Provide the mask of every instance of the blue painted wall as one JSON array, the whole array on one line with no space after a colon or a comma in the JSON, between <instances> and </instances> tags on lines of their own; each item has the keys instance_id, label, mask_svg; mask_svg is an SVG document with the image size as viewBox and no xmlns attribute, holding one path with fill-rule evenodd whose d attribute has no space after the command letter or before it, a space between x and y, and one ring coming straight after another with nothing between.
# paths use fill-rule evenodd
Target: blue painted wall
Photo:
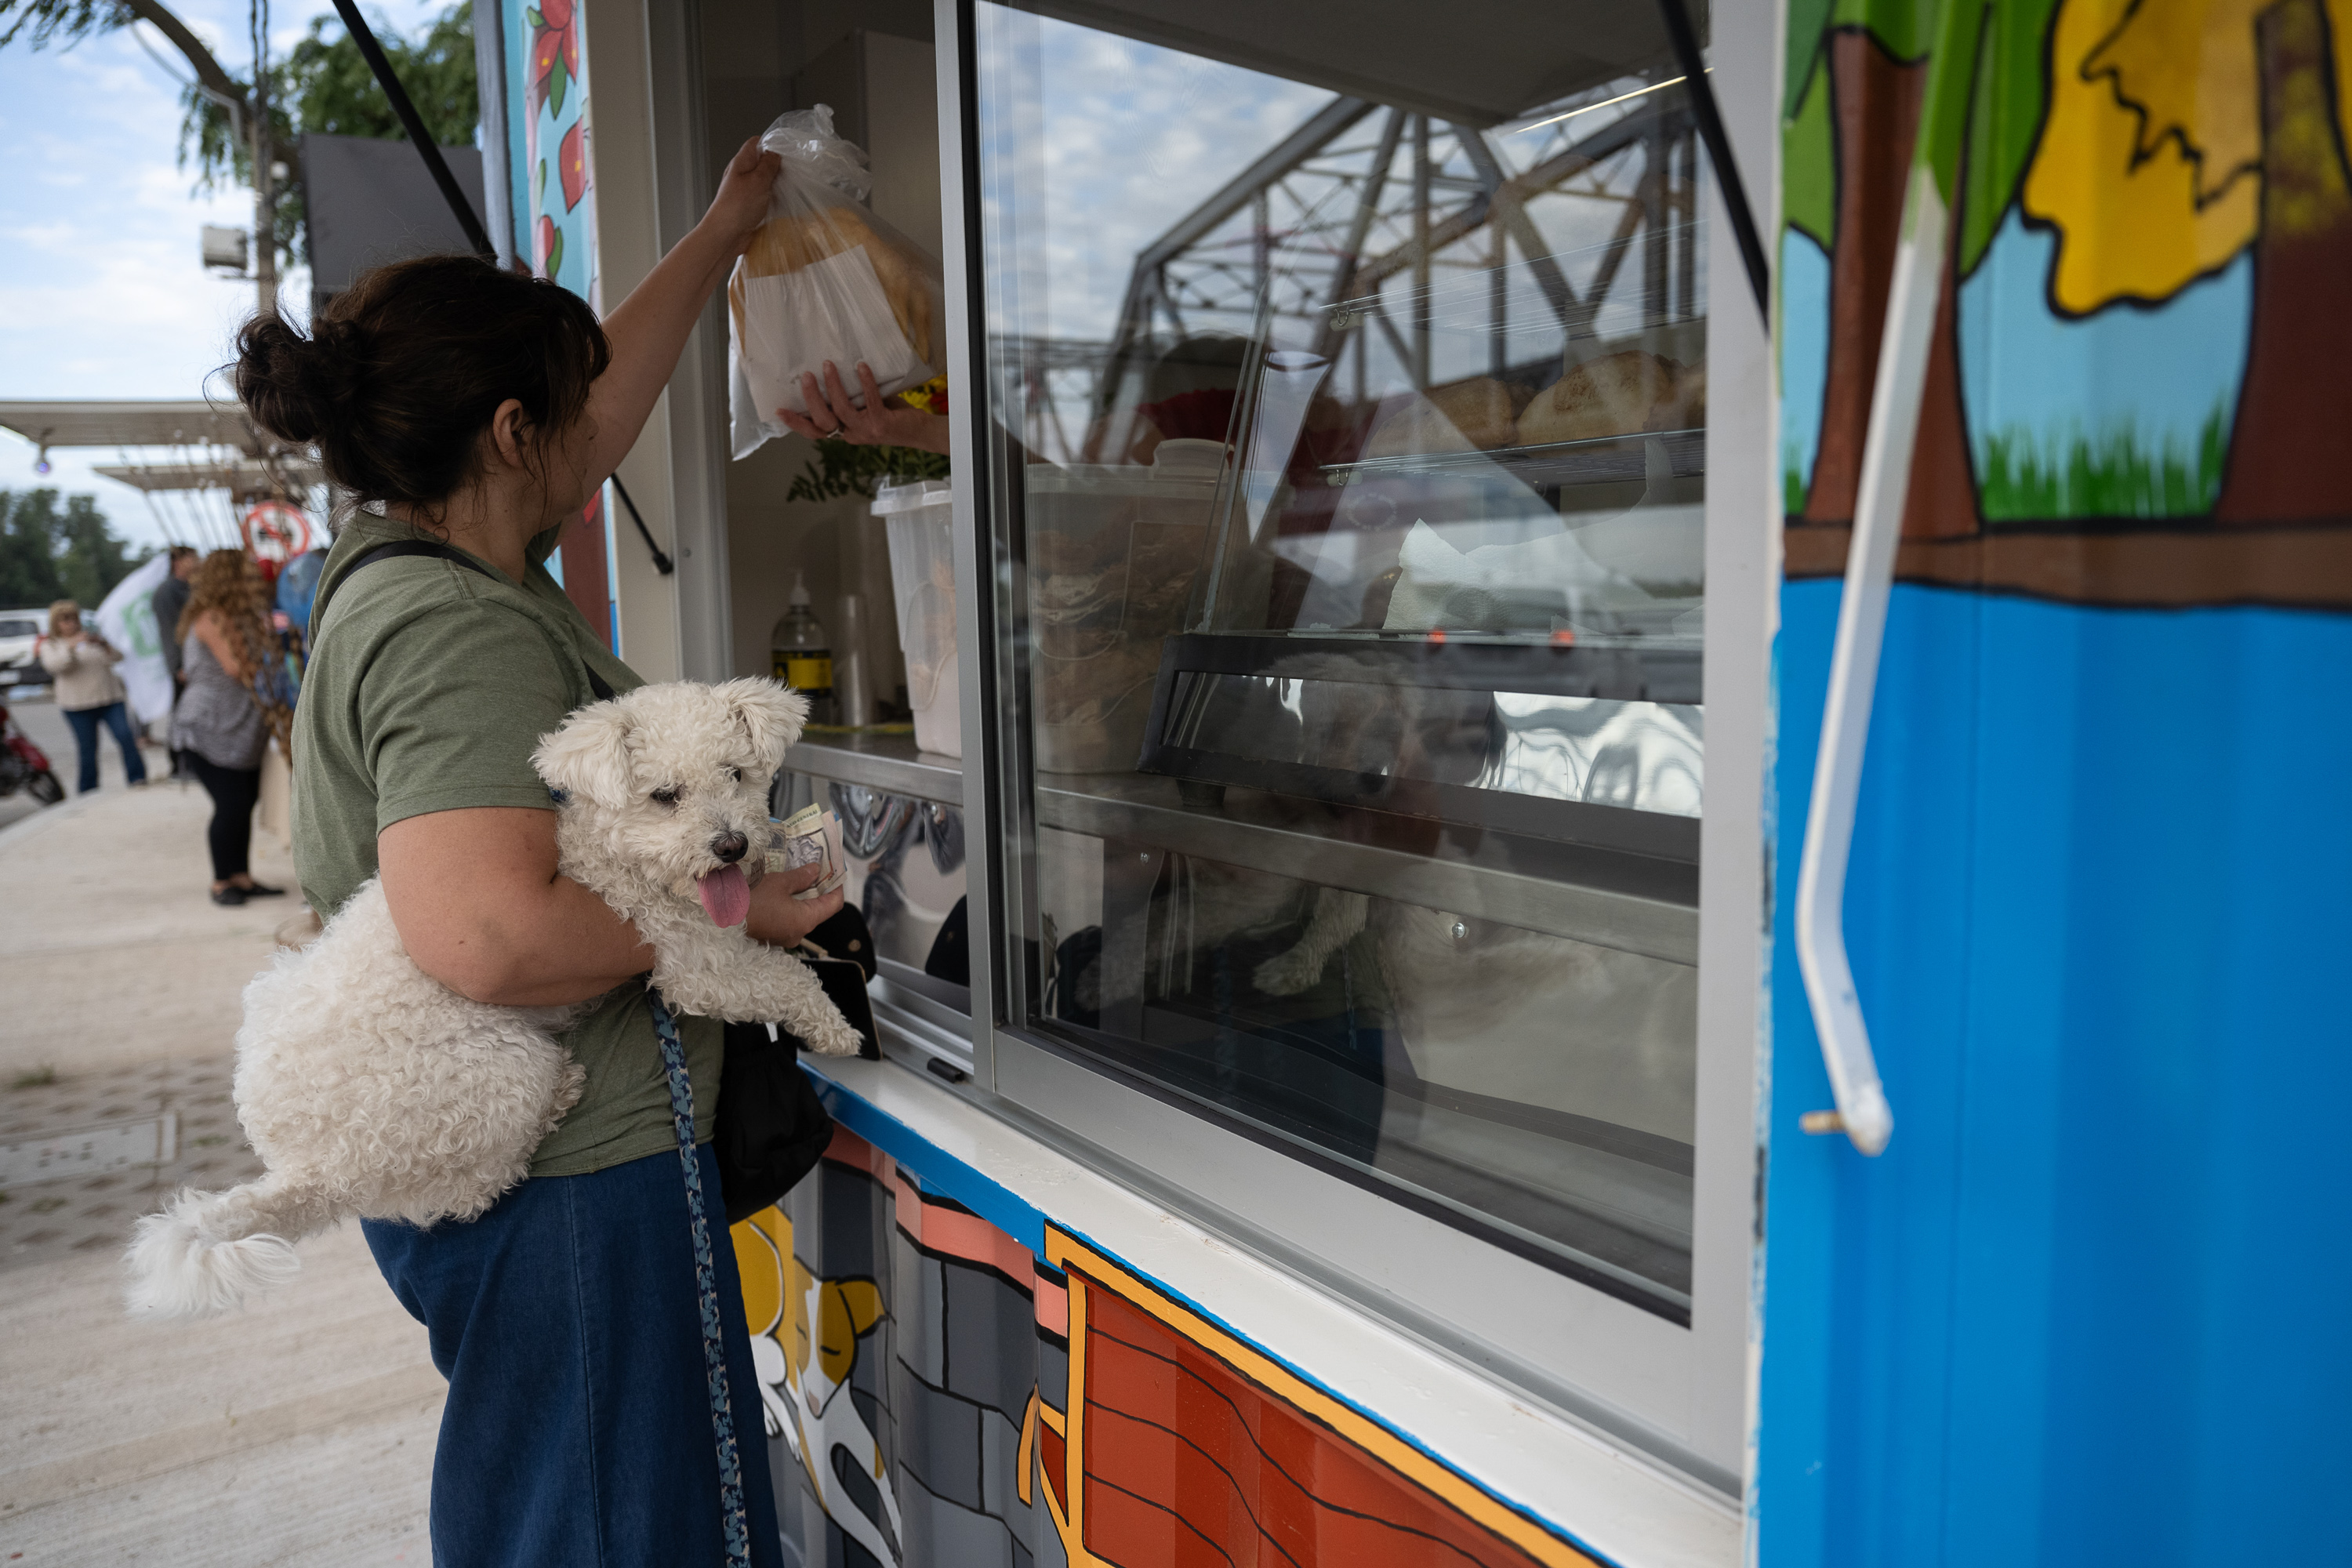
<instances>
[{"instance_id":1,"label":"blue painted wall","mask_svg":"<svg viewBox=\"0 0 2352 1568\"><path fill-rule=\"evenodd\" d=\"M1788 584L1780 643L1776 944L1770 1010L1774 1036L1758 1517L1764 1565L2352 1563L2352 1517L2336 1493L2352 1443L2352 1037L2346 978L2352 958L2352 616L2252 609L2106 610L1900 584L1895 591L1847 892L1848 942L1897 1126L1881 1159L1797 1130L1800 1113L1832 1103L1791 942L1793 897L1840 584Z\"/></svg>"}]
</instances>

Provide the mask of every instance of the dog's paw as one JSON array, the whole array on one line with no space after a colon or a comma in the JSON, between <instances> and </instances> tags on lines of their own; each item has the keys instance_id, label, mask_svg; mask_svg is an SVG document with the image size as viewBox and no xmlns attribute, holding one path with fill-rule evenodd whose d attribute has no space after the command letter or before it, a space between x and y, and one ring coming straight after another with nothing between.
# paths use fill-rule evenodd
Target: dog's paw
<instances>
[{"instance_id":1,"label":"dog's paw","mask_svg":"<svg viewBox=\"0 0 2352 1568\"><path fill-rule=\"evenodd\" d=\"M824 1021L806 1038L805 1045L815 1054L833 1057L855 1057L864 1048L864 1037L845 1021L835 1017Z\"/></svg>"},{"instance_id":2,"label":"dog's paw","mask_svg":"<svg viewBox=\"0 0 2352 1568\"><path fill-rule=\"evenodd\" d=\"M1263 962L1254 973L1253 981L1259 992L1266 995L1286 996L1303 993L1318 983L1328 959L1318 960L1307 946L1301 945Z\"/></svg>"}]
</instances>

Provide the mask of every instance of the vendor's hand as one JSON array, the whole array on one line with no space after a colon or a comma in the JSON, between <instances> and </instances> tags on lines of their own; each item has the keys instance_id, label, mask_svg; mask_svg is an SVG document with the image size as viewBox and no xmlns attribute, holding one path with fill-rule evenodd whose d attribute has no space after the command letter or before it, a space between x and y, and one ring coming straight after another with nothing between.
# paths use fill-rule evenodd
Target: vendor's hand
<instances>
[{"instance_id":1,"label":"vendor's hand","mask_svg":"<svg viewBox=\"0 0 2352 1568\"><path fill-rule=\"evenodd\" d=\"M820 898L802 901L792 895L820 881L825 873L824 864L818 862L765 875L754 884L744 930L757 941L782 947L792 947L844 906L844 891L838 889Z\"/></svg>"},{"instance_id":2,"label":"vendor's hand","mask_svg":"<svg viewBox=\"0 0 2352 1568\"><path fill-rule=\"evenodd\" d=\"M861 392L853 395L844 384L837 365L827 361L822 385L814 374L804 373L800 380L806 414L778 408L776 416L791 431L814 439L841 438L852 444L906 447L946 456L949 450L948 418L903 405L887 406L870 366L862 361L856 367Z\"/></svg>"},{"instance_id":3,"label":"vendor's hand","mask_svg":"<svg viewBox=\"0 0 2352 1568\"><path fill-rule=\"evenodd\" d=\"M755 140L746 142L730 162L703 222L728 237L731 255L740 255L748 247L755 230L765 218L782 161L777 154L762 151Z\"/></svg>"}]
</instances>

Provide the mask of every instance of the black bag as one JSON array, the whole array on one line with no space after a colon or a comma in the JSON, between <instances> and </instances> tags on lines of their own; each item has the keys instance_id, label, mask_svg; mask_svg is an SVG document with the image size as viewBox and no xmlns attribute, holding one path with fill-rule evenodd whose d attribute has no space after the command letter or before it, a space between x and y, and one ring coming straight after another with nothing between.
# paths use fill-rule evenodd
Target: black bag
<instances>
[{"instance_id":1,"label":"black bag","mask_svg":"<svg viewBox=\"0 0 2352 1568\"><path fill-rule=\"evenodd\" d=\"M832 1137L834 1123L799 1064L799 1040L780 1026L772 1040L767 1024L727 1024L720 1094L713 1140L729 1225L738 1224L777 1202L819 1162ZM816 973L830 998L865 1041L860 1056L878 1059L878 1039L866 984L876 971L871 934L857 909L846 905L806 937L797 955Z\"/></svg>"}]
</instances>

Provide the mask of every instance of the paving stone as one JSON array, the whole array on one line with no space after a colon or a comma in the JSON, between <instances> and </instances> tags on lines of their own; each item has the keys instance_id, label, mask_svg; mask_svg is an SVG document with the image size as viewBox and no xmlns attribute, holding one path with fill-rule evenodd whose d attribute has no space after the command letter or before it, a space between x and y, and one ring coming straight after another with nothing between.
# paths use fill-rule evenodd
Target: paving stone
<instances>
[{"instance_id":1,"label":"paving stone","mask_svg":"<svg viewBox=\"0 0 2352 1568\"><path fill-rule=\"evenodd\" d=\"M428 1563L425 1504L443 1392L423 1333L379 1279L356 1226L304 1242L300 1276L240 1312L188 1326L139 1324L122 1313L121 1257L133 1224L184 1185L217 1191L261 1173L237 1126L230 1089L242 987L270 958L286 908L221 909L209 903L203 792L171 785L132 792L111 787L45 820L0 828L0 1140L176 1112L182 1131L176 1160L0 1191L0 1568L16 1563L170 1563L186 1568ZM254 872L271 884L294 881L283 847L257 834Z\"/></svg>"}]
</instances>

